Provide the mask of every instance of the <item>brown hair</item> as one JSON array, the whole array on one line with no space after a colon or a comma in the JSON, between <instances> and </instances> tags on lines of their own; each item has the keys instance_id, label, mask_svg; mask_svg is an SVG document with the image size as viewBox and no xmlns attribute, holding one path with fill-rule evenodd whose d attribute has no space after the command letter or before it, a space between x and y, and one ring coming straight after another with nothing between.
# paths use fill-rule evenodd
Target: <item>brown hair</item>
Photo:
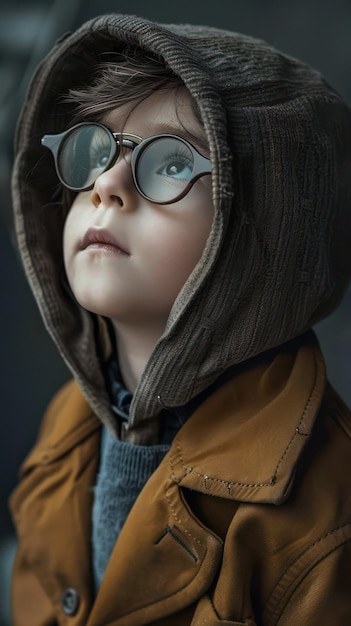
<instances>
[{"instance_id":1,"label":"brown hair","mask_svg":"<svg viewBox=\"0 0 351 626\"><path fill-rule=\"evenodd\" d=\"M95 73L90 84L83 88L71 89L68 96L65 100L74 105L75 114L72 120L73 124L88 120L100 121L103 116L110 111L128 102L134 101L137 103L141 102L151 95L155 90L164 89L185 89L184 82L166 65L162 59L138 47L127 47L121 52L112 54L108 53L104 55L103 60L95 67ZM193 106L196 117L200 118L195 101L193 101Z\"/></svg>"}]
</instances>

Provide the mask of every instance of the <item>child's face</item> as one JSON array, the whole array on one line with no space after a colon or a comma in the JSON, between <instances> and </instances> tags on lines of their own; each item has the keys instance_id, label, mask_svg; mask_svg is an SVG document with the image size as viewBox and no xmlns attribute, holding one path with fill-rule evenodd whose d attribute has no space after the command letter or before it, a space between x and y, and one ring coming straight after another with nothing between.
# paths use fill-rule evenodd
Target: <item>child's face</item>
<instances>
[{"instance_id":1,"label":"child's face","mask_svg":"<svg viewBox=\"0 0 351 626\"><path fill-rule=\"evenodd\" d=\"M211 176L206 175L196 181L186 196L173 204L159 205L143 198L134 186L130 164L131 151L127 148L113 166L98 177L92 190L78 193L66 219L63 242L65 267L70 286L78 302L86 309L110 318L117 324L151 326L157 333L162 334L171 308L180 290L200 258L211 228L213 213L211 190ZM157 91L137 106L133 102L123 105L108 115L103 122L114 132L132 133L144 138L160 133L171 133L186 137L204 156L208 156L202 146L206 143L203 129L193 113L190 97L184 89L179 100L173 90Z\"/></svg>"}]
</instances>

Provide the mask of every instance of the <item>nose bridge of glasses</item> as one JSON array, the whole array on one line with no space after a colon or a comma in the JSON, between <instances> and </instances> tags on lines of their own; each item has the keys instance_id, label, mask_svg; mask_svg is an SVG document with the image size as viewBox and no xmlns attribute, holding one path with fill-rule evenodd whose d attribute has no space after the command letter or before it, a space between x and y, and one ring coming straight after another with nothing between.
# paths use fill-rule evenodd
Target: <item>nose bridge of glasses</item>
<instances>
[{"instance_id":1,"label":"nose bridge of glasses","mask_svg":"<svg viewBox=\"0 0 351 626\"><path fill-rule=\"evenodd\" d=\"M122 147L130 148L132 150L138 145L142 142L142 138L136 135L131 134L127 133L112 133L115 140L118 146L120 151Z\"/></svg>"},{"instance_id":2,"label":"nose bridge of glasses","mask_svg":"<svg viewBox=\"0 0 351 626\"><path fill-rule=\"evenodd\" d=\"M132 155L134 150L143 140L139 136L127 133L112 133L113 138L116 142L117 149L112 161L110 167L114 165L121 158L123 160L127 159L127 161L131 163L130 158L128 157L128 153L131 157L132 162L134 159ZM131 152L126 153L125 148L131 151ZM133 171L133 164L132 169Z\"/></svg>"}]
</instances>

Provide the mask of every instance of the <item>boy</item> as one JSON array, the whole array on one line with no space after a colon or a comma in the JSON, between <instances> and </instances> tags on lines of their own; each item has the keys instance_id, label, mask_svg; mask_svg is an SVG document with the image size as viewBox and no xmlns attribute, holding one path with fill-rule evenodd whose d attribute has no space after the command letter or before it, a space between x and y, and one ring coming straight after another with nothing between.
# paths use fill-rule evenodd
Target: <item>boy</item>
<instances>
[{"instance_id":1,"label":"boy","mask_svg":"<svg viewBox=\"0 0 351 626\"><path fill-rule=\"evenodd\" d=\"M21 469L21 481L10 502L20 542L13 575L13 624L136 625L237 624L271 626L350 624L351 500L349 474L351 415L327 381L323 359L311 326L332 311L341 299L350 278L351 118L349 109L316 72L260 42L231 32L196 26L163 26L130 16L112 15L93 20L57 44L35 75L18 127L14 193L17 230L26 271L47 326L74 377L48 408L37 443Z\"/></svg>"}]
</instances>

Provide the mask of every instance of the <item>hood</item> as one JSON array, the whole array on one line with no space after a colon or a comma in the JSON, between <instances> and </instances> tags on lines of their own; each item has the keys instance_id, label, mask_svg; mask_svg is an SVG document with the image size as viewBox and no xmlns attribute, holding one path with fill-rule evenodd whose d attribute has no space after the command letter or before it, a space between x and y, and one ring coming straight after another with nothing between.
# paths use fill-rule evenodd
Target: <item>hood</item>
<instances>
[{"instance_id":1,"label":"hood","mask_svg":"<svg viewBox=\"0 0 351 626\"><path fill-rule=\"evenodd\" d=\"M155 347L133 397L129 423L123 438L144 444L153 441L154 426L163 405L179 407L212 383L229 366L246 360L301 334L328 314L339 304L351 276L351 114L349 108L316 71L277 51L264 42L229 31L191 25L162 25L132 16L114 14L93 19L58 42L43 61L32 80L17 127L13 190L16 230L24 267L47 329L95 413L115 433L116 427L94 343L98 334L105 334L103 321L79 307L62 285L62 243L63 217L54 207L57 180L51 155L41 145L42 134L65 130L71 122L70 105L61 103L70 88L84 85L102 52L118 50L127 43L137 45L160 56L175 73L180 76L197 103L208 140L212 164L213 199L215 210L213 225L203 255L181 291L171 311L165 332Z\"/></svg>"}]
</instances>

